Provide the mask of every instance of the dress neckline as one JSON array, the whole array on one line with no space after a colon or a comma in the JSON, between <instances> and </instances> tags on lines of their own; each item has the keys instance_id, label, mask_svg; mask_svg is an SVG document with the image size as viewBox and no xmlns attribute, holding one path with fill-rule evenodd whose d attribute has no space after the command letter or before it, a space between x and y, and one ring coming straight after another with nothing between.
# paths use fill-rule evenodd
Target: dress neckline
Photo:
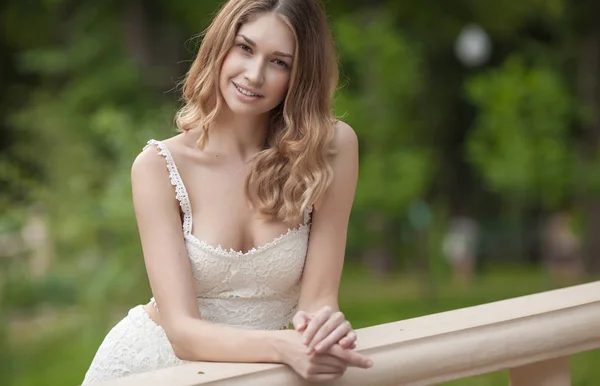
<instances>
[{"instance_id":1,"label":"dress neckline","mask_svg":"<svg viewBox=\"0 0 600 386\"><path fill-rule=\"evenodd\" d=\"M176 198L180 205L181 210L183 214L183 226L184 239L191 241L195 245L201 247L205 250L209 251L224 257L233 257L237 258L242 257L255 256L267 250L293 235L297 234L310 229L310 221L313 208L311 206L304 211L304 216L303 221L298 227L290 229L265 244L254 247L245 252L237 250L223 248L220 244L214 246L199 238L192 234L193 227L192 208L191 203L187 189L179 172L174 159L170 151L164 142L152 139L147 142L146 147L154 145L159 149L159 153L165 157L171 182L176 191Z\"/></svg>"},{"instance_id":2,"label":"dress neckline","mask_svg":"<svg viewBox=\"0 0 600 386\"><path fill-rule=\"evenodd\" d=\"M256 256L263 253L273 247L294 235L299 234L309 229L310 224L301 224L295 228L288 228L287 232L286 232L266 243L252 248L245 252L240 250L236 250L232 248L226 249L219 244L216 247L190 233L185 235L186 240L190 241L194 245L200 247L209 252L225 257L239 258L244 257Z\"/></svg>"}]
</instances>

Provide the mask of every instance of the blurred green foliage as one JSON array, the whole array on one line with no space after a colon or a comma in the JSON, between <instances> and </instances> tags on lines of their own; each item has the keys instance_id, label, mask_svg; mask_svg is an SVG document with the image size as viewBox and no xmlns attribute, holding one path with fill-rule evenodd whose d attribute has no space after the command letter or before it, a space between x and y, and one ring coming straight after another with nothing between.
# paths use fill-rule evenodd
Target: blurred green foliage
<instances>
[{"instance_id":1,"label":"blurred green foliage","mask_svg":"<svg viewBox=\"0 0 600 386\"><path fill-rule=\"evenodd\" d=\"M469 96L480 112L467 144L469 157L491 188L498 193L517 199L536 202L549 209L556 209L568 193L573 191L574 181L573 146L569 133L569 124L572 120L573 97L568 93L560 74L549 68L528 66L517 58L509 58L501 67L473 78L467 85Z\"/></svg>"}]
</instances>

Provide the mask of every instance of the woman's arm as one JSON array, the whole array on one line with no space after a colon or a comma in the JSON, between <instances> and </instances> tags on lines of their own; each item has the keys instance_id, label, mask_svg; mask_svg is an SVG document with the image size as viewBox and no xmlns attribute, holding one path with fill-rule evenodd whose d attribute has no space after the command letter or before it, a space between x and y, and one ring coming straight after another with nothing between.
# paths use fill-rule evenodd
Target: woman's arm
<instances>
[{"instance_id":1,"label":"woman's arm","mask_svg":"<svg viewBox=\"0 0 600 386\"><path fill-rule=\"evenodd\" d=\"M171 183L164 158L158 154L156 148L152 147L139 154L132 167L132 189L134 205L146 268L151 288L160 313L160 322L177 356L181 359L199 361L258 362L280 362L280 357L277 346L282 333L276 331L252 331L227 327L207 322L201 320L196 300L194 281L184 240L178 202L175 198L175 191Z\"/></svg>"},{"instance_id":2,"label":"woman's arm","mask_svg":"<svg viewBox=\"0 0 600 386\"><path fill-rule=\"evenodd\" d=\"M301 292L298 310L314 318L304 328L298 329L304 331L303 335L313 347L327 335L339 327L336 334L340 337L331 336L326 343L328 347L352 330L339 310L338 294L345 253L348 222L354 198L358 176L358 139L352 127L338 120L332 146L336 152L331 161L334 178L324 195L314 206L309 247L301 287Z\"/></svg>"},{"instance_id":3,"label":"woman's arm","mask_svg":"<svg viewBox=\"0 0 600 386\"><path fill-rule=\"evenodd\" d=\"M223 326L201 320L196 301L194 283L190 263L184 241L179 209L164 160L155 149L148 149L139 155L132 167L132 188L134 205L148 277L160 314L161 325L164 329L176 355L181 359L195 361L246 362L271 362L287 364L306 379L320 379L323 365L368 367L366 358L358 353L343 349L338 345L334 345L323 355L307 355L298 333L292 330L272 331L259 331L239 329Z\"/></svg>"}]
</instances>

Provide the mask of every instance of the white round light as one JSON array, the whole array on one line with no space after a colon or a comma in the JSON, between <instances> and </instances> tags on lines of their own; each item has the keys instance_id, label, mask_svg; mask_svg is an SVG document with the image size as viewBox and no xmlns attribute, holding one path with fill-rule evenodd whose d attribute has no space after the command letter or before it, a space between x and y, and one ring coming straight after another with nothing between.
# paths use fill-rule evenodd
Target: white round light
<instances>
[{"instance_id":1,"label":"white round light","mask_svg":"<svg viewBox=\"0 0 600 386\"><path fill-rule=\"evenodd\" d=\"M455 48L455 52L459 60L465 65L469 67L473 67L480 66L488 60L491 53L491 41L484 29L477 25L472 24L463 28L456 41Z\"/></svg>"}]
</instances>

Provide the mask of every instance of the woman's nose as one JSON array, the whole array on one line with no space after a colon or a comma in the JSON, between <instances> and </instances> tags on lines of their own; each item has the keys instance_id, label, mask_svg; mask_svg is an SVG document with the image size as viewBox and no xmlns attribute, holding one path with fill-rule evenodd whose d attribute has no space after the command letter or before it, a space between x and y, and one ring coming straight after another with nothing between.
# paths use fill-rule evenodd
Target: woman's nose
<instances>
[{"instance_id":1,"label":"woman's nose","mask_svg":"<svg viewBox=\"0 0 600 386\"><path fill-rule=\"evenodd\" d=\"M264 82L264 71L262 63L262 60L253 60L248 63L245 73L246 78L251 84L259 86Z\"/></svg>"}]
</instances>

